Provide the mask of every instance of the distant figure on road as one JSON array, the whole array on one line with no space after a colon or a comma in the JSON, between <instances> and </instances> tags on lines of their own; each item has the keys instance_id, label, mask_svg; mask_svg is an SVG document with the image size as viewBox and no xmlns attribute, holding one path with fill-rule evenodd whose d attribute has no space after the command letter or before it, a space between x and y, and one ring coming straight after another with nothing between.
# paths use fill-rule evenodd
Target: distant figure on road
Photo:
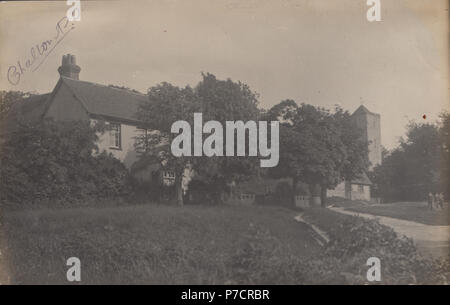
<instances>
[{"instance_id":1,"label":"distant figure on road","mask_svg":"<svg viewBox=\"0 0 450 305\"><path fill-rule=\"evenodd\" d=\"M428 208L431 210L433 210L434 197L432 193L430 192L429 191L428 198Z\"/></svg>"},{"instance_id":2,"label":"distant figure on road","mask_svg":"<svg viewBox=\"0 0 450 305\"><path fill-rule=\"evenodd\" d=\"M438 193L440 194L436 194L435 196L437 204L441 210L442 208L443 210L444 197L443 193Z\"/></svg>"}]
</instances>

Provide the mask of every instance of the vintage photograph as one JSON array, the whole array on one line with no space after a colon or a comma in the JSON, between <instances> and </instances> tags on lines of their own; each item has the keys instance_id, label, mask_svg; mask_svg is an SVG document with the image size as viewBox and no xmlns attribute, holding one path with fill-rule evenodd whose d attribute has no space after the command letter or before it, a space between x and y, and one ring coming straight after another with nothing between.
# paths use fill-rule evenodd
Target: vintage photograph
<instances>
[{"instance_id":1,"label":"vintage photograph","mask_svg":"<svg viewBox=\"0 0 450 305\"><path fill-rule=\"evenodd\" d=\"M448 285L450 281L450 115L449 84L449 5L447 0L167 0L63 1L0 1L0 285L87 284L201 285L198 290L188 289L177 297L181 300L270 300L271 290L250 290L222 293L201 291L202 285Z\"/></svg>"}]
</instances>

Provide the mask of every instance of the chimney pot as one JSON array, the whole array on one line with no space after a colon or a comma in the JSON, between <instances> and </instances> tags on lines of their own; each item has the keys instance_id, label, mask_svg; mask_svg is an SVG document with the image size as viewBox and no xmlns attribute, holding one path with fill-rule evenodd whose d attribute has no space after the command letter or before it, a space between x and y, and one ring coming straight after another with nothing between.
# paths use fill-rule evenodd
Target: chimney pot
<instances>
[{"instance_id":1,"label":"chimney pot","mask_svg":"<svg viewBox=\"0 0 450 305\"><path fill-rule=\"evenodd\" d=\"M76 60L75 55L68 54L62 56L62 64L58 69L60 76L62 76L74 79L79 80L79 74L81 70L81 68L77 65L76 64Z\"/></svg>"}]
</instances>

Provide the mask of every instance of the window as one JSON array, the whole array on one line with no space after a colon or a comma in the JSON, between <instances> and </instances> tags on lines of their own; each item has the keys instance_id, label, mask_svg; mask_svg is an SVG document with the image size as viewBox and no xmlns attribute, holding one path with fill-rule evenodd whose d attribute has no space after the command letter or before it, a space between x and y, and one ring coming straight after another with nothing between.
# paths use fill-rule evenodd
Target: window
<instances>
[{"instance_id":1,"label":"window","mask_svg":"<svg viewBox=\"0 0 450 305\"><path fill-rule=\"evenodd\" d=\"M148 138L147 137L147 129L143 128L139 128L137 127L136 129L137 137L144 139Z\"/></svg>"},{"instance_id":2,"label":"window","mask_svg":"<svg viewBox=\"0 0 450 305\"><path fill-rule=\"evenodd\" d=\"M121 149L121 126L120 124L112 123L109 125L110 129L110 148L119 149Z\"/></svg>"},{"instance_id":3,"label":"window","mask_svg":"<svg viewBox=\"0 0 450 305\"><path fill-rule=\"evenodd\" d=\"M147 129L137 127L136 130L136 134L135 141L136 147L135 147L137 152L140 153L144 153L148 148L148 136Z\"/></svg>"},{"instance_id":4,"label":"window","mask_svg":"<svg viewBox=\"0 0 450 305\"><path fill-rule=\"evenodd\" d=\"M175 172L171 171L164 171L163 173L163 177L167 179L175 179Z\"/></svg>"},{"instance_id":5,"label":"window","mask_svg":"<svg viewBox=\"0 0 450 305\"><path fill-rule=\"evenodd\" d=\"M358 185L358 192L363 193L364 191L364 186L362 185Z\"/></svg>"}]
</instances>

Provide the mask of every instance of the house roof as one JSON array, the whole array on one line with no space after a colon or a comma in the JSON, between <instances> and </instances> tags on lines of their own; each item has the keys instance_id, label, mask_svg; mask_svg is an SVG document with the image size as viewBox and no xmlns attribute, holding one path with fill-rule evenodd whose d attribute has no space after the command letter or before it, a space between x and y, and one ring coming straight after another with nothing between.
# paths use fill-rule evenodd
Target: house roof
<instances>
[{"instance_id":1,"label":"house roof","mask_svg":"<svg viewBox=\"0 0 450 305\"><path fill-rule=\"evenodd\" d=\"M11 131L20 118L25 122L32 122L41 118L49 108L53 100L55 93L63 88L68 88L74 96L82 105L90 115L97 116L138 123L139 121L136 116L140 104L147 101L147 96L142 94L123 89L103 85L90 82L77 80L61 76L54 90L50 93L32 96L14 104L8 114L6 119L1 124L2 131ZM62 83L67 86L61 86Z\"/></svg>"},{"instance_id":2,"label":"house roof","mask_svg":"<svg viewBox=\"0 0 450 305\"><path fill-rule=\"evenodd\" d=\"M364 172L358 176L354 179L351 180L352 185L353 184L368 185L372 185L372 183L369 178L365 172Z\"/></svg>"},{"instance_id":3,"label":"house roof","mask_svg":"<svg viewBox=\"0 0 450 305\"><path fill-rule=\"evenodd\" d=\"M77 80L65 77L61 77L61 81L68 86L77 99L83 104L89 114L134 121L138 121L136 114L139 108L139 105L147 100L147 96L143 94L133 92L129 90L112 87L84 81Z\"/></svg>"}]
</instances>

